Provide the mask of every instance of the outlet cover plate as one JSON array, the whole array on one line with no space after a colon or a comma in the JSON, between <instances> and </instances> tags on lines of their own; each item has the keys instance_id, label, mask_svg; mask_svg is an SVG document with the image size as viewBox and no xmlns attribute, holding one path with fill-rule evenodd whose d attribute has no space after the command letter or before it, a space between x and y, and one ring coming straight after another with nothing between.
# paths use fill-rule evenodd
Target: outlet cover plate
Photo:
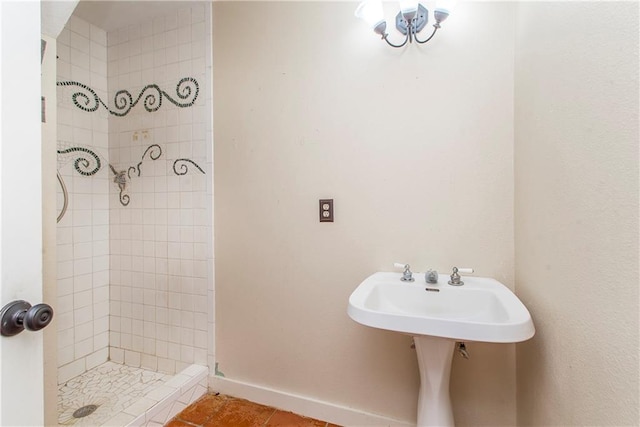
<instances>
[{"instance_id":1,"label":"outlet cover plate","mask_svg":"<svg viewBox=\"0 0 640 427\"><path fill-rule=\"evenodd\" d=\"M334 222L334 216L333 199L319 199L319 222Z\"/></svg>"}]
</instances>

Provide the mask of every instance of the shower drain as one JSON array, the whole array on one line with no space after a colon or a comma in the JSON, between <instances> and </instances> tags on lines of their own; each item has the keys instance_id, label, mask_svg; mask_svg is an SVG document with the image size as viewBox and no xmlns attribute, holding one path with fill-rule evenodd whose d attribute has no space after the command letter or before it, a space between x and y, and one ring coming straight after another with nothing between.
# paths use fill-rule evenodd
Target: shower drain
<instances>
[{"instance_id":1,"label":"shower drain","mask_svg":"<svg viewBox=\"0 0 640 427\"><path fill-rule=\"evenodd\" d=\"M99 406L91 404L82 407L74 411L72 415L75 418L82 418L87 416L93 413L98 407Z\"/></svg>"}]
</instances>

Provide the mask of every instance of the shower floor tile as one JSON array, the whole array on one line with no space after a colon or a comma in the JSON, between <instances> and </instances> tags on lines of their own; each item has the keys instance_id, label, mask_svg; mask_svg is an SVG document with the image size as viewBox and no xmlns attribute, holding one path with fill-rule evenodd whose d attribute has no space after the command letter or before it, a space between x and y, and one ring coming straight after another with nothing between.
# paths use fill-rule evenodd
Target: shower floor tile
<instances>
[{"instance_id":1,"label":"shower floor tile","mask_svg":"<svg viewBox=\"0 0 640 427\"><path fill-rule=\"evenodd\" d=\"M123 365L112 362L106 362L59 386L58 393L58 425L63 426L99 426L110 420L116 414L121 412L136 402L157 386L167 381L173 376ZM94 412L80 418L74 417L74 412L79 415L76 411L88 405L94 405L98 407Z\"/></svg>"},{"instance_id":2,"label":"shower floor tile","mask_svg":"<svg viewBox=\"0 0 640 427\"><path fill-rule=\"evenodd\" d=\"M206 395L186 408L164 427L286 427L340 427L333 424L318 420L309 418L233 397L211 393Z\"/></svg>"}]
</instances>

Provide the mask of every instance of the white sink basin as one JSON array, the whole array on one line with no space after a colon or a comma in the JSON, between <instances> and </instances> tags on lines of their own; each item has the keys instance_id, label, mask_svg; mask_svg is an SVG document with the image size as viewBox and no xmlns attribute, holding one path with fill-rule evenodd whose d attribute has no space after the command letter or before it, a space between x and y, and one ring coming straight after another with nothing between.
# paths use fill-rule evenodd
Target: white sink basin
<instances>
[{"instance_id":1,"label":"white sink basin","mask_svg":"<svg viewBox=\"0 0 640 427\"><path fill-rule=\"evenodd\" d=\"M463 277L464 286L452 286L448 284L449 276L439 275L438 284L427 284L424 280L424 274L414 273L415 282L404 282L400 280L403 274L380 272L367 277L349 297L348 314L355 321L365 325L412 335L415 345L420 375L417 422L418 427L445 426L450 427L455 426L449 390L450 373L455 341L479 341L499 343L512 343L526 340L532 337L535 331L529 312L517 297L506 287L494 279L468 276Z\"/></svg>"},{"instance_id":2,"label":"white sink basin","mask_svg":"<svg viewBox=\"0 0 640 427\"><path fill-rule=\"evenodd\" d=\"M365 279L356 289L349 298L348 315L357 322L368 326L415 335L426 335L461 340L503 343L512 343L526 340L532 337L535 331L531 317L527 309L515 295L505 286L494 279L468 276L463 276L464 286L448 286L449 276L440 274L438 284L427 284L424 280L424 274L414 273L415 282L401 282L401 273L378 272Z\"/></svg>"}]
</instances>

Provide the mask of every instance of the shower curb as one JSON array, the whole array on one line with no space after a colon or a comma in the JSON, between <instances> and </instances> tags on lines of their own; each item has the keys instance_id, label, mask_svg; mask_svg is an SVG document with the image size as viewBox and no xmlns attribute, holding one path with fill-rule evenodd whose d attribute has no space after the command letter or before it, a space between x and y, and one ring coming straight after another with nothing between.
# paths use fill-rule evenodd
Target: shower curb
<instances>
[{"instance_id":1,"label":"shower curb","mask_svg":"<svg viewBox=\"0 0 640 427\"><path fill-rule=\"evenodd\" d=\"M175 375L165 383L159 386L121 412L116 415L102 425L113 427L155 427L162 426L190 404L207 392L208 367L194 364L189 366Z\"/></svg>"}]
</instances>

